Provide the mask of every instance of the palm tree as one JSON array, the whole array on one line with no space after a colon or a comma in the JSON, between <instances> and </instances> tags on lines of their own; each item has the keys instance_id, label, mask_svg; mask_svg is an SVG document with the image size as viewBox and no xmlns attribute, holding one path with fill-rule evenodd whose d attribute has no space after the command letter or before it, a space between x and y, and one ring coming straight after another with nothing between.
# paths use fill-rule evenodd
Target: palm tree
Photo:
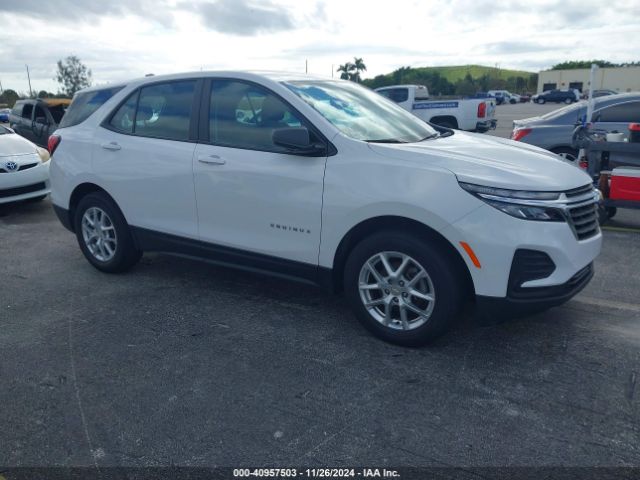
<instances>
[{"instance_id":1,"label":"palm tree","mask_svg":"<svg viewBox=\"0 0 640 480\"><path fill-rule=\"evenodd\" d=\"M361 80L360 75L360 73L367 70L367 68L363 61L363 59L361 58L354 57L354 61L353 66L355 70L355 75L354 73L353 78L357 83Z\"/></svg>"},{"instance_id":2,"label":"palm tree","mask_svg":"<svg viewBox=\"0 0 640 480\"><path fill-rule=\"evenodd\" d=\"M355 67L351 62L347 62L344 64L339 66L337 69L338 72L341 72L340 77L342 79L347 80L351 80Z\"/></svg>"}]
</instances>

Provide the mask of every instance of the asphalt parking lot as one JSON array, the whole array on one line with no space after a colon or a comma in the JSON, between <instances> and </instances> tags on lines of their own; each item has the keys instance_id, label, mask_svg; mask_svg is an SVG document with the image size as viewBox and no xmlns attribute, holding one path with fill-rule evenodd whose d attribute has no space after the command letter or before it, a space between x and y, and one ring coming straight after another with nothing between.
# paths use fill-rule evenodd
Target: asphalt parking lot
<instances>
[{"instance_id":1,"label":"asphalt parking lot","mask_svg":"<svg viewBox=\"0 0 640 480\"><path fill-rule=\"evenodd\" d=\"M106 275L95 270L84 260L73 236L58 223L48 201L0 207L0 238L3 252L0 267L0 407L0 466L338 466L640 466L640 235L640 212L621 211L605 233L603 252L596 262L596 276L586 289L566 305L526 319L483 327L465 319L449 334L427 348L407 349L379 342L360 327L342 299L307 286L160 254L146 255L135 269L126 275ZM553 109L547 105L499 105L499 136L514 119Z\"/></svg>"}]
</instances>

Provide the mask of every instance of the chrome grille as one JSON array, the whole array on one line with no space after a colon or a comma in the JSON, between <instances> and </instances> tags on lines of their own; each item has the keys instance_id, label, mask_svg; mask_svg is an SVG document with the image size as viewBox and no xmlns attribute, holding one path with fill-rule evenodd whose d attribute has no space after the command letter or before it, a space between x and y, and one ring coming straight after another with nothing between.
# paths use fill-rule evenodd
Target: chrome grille
<instances>
[{"instance_id":1,"label":"chrome grille","mask_svg":"<svg viewBox=\"0 0 640 480\"><path fill-rule=\"evenodd\" d=\"M581 196L590 193L588 194L593 193L594 189L594 187L590 184L580 187L576 188L566 191L565 194L569 199Z\"/></svg>"},{"instance_id":2,"label":"chrome grille","mask_svg":"<svg viewBox=\"0 0 640 480\"><path fill-rule=\"evenodd\" d=\"M585 186L570 190L564 193L567 198L567 219L575 235L578 240L584 240L589 238L598 234L599 228L597 202L597 197L593 185L585 185Z\"/></svg>"}]
</instances>

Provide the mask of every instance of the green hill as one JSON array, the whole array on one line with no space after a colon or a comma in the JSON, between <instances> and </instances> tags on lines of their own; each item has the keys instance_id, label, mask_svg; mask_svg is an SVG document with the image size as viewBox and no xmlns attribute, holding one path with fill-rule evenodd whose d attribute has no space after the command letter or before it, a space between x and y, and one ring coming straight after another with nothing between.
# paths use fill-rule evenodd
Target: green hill
<instances>
[{"instance_id":1,"label":"green hill","mask_svg":"<svg viewBox=\"0 0 640 480\"><path fill-rule=\"evenodd\" d=\"M390 73L363 80L363 83L371 88L376 88L396 84L422 84L427 85L430 91L444 95L458 94L463 95L491 89L505 89L516 92L530 91L535 90L537 82L537 74L532 72L476 65L421 67L416 68L408 67L402 67Z\"/></svg>"},{"instance_id":2,"label":"green hill","mask_svg":"<svg viewBox=\"0 0 640 480\"><path fill-rule=\"evenodd\" d=\"M506 80L511 77L516 77L520 76L525 78L533 74L534 72L506 69L477 65L465 65L461 66L426 67L411 69L422 73L437 72L451 83L455 83L459 80L463 80L468 73L474 79L478 79L485 75L495 78Z\"/></svg>"}]
</instances>

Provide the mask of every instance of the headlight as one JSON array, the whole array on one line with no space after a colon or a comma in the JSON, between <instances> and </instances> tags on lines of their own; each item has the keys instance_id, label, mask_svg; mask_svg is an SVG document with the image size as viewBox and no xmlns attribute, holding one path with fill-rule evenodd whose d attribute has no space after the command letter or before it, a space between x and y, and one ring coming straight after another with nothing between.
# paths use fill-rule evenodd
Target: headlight
<instances>
[{"instance_id":1,"label":"headlight","mask_svg":"<svg viewBox=\"0 0 640 480\"><path fill-rule=\"evenodd\" d=\"M37 152L40 158L41 162L41 163L45 163L49 161L50 160L50 156L49 152L45 149L38 147L37 148Z\"/></svg>"},{"instance_id":2,"label":"headlight","mask_svg":"<svg viewBox=\"0 0 640 480\"><path fill-rule=\"evenodd\" d=\"M560 192L542 192L502 189L471 184L460 182L460 186L465 190L491 206L505 213L514 217L527 220L564 222L566 219L561 209L544 203L552 203L560 198Z\"/></svg>"}]
</instances>

